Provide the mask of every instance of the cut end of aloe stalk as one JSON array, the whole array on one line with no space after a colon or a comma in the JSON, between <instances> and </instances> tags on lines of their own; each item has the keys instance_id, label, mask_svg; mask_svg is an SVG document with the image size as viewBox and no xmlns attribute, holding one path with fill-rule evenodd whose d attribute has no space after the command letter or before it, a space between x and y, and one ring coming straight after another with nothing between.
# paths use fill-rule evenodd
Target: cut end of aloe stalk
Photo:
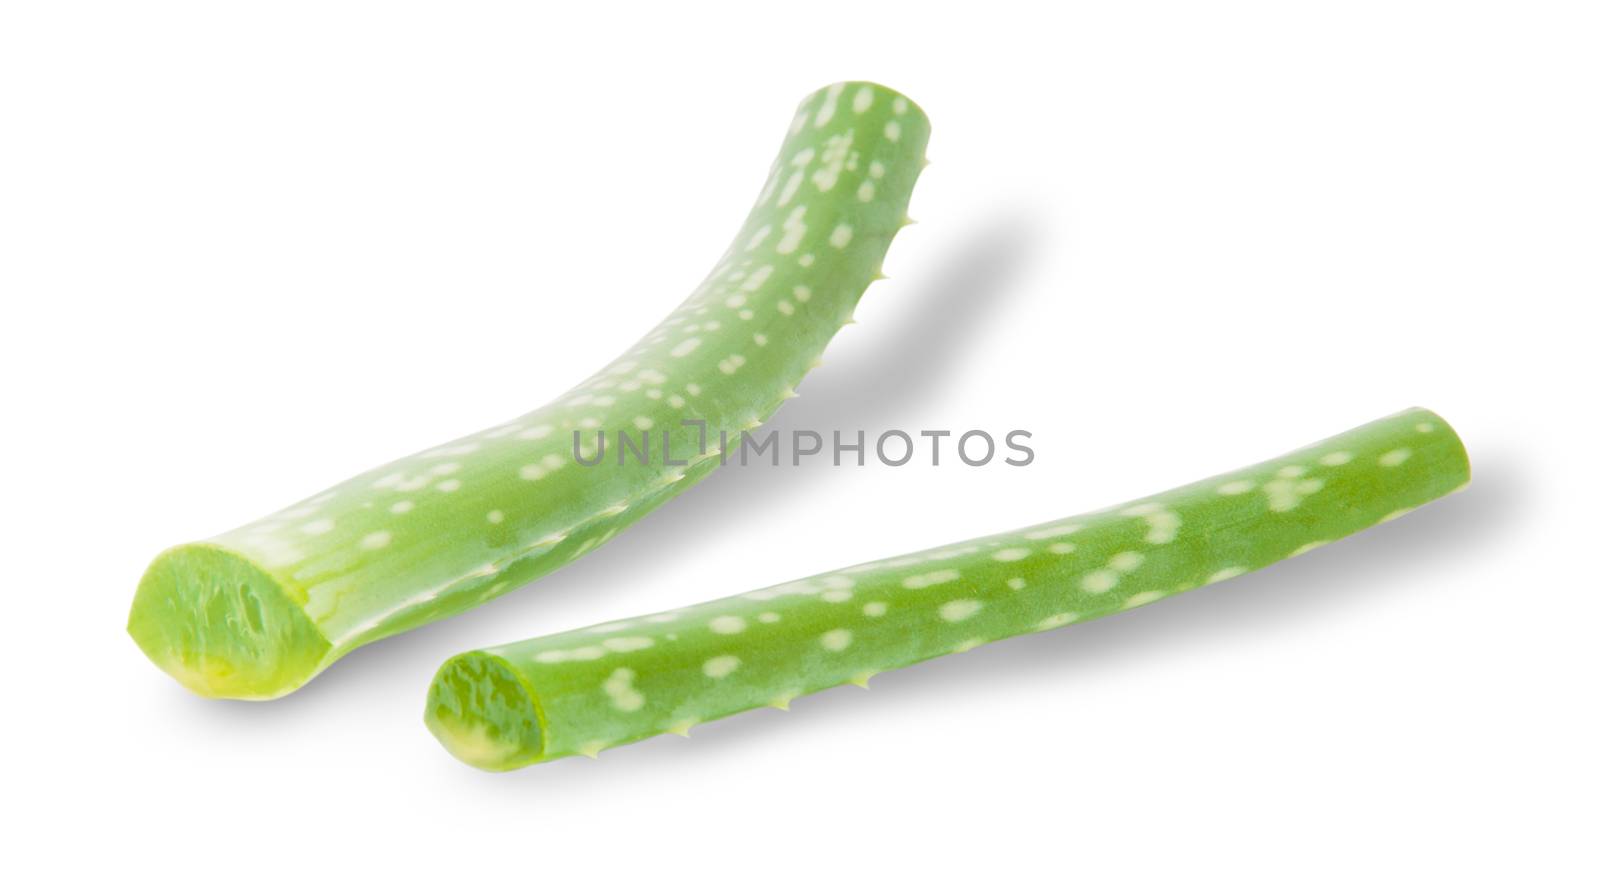
<instances>
[{"instance_id":1,"label":"cut end of aloe stalk","mask_svg":"<svg viewBox=\"0 0 1600 886\"><path fill-rule=\"evenodd\" d=\"M474 767L491 771L515 769L539 761L543 753L543 733L539 725L536 698L515 671L497 657L483 652L470 652L451 659L439 670L430 689L424 718L428 728L453 756Z\"/></svg>"},{"instance_id":2,"label":"cut end of aloe stalk","mask_svg":"<svg viewBox=\"0 0 1600 886\"><path fill-rule=\"evenodd\" d=\"M152 563L139 584L128 622L128 633L156 665L201 696L261 700L276 698L302 685L323 667L330 647L289 590L244 556L211 543L181 545L165 552Z\"/></svg>"}]
</instances>

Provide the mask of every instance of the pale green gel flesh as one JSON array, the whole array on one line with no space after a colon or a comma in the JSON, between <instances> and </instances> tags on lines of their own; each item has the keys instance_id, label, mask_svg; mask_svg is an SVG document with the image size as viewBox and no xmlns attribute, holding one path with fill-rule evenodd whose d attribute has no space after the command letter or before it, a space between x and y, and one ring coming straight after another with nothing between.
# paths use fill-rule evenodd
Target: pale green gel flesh
<instances>
[{"instance_id":1,"label":"pale green gel flesh","mask_svg":"<svg viewBox=\"0 0 1600 886\"><path fill-rule=\"evenodd\" d=\"M260 699L288 693L353 648L472 607L586 554L660 503L692 485L718 464L718 439L760 425L793 391L879 273L891 239L906 223L907 201L924 163L928 124L920 109L890 89L850 82L823 89L804 100L751 214L723 258L685 302L630 350L555 402L507 423L381 467L211 541L169 549L150 566L136 594L128 629L151 660L202 695ZM616 465L616 431L638 438L646 429L652 437L649 464ZM597 467L582 466L573 459L573 433L580 433L589 447L601 429L607 432L606 460ZM672 458L690 465L669 465L661 455L661 434L670 434ZM700 454L701 430L685 420L706 422L707 452ZM643 234L670 236L670 218L659 225Z\"/></svg>"},{"instance_id":2,"label":"pale green gel flesh","mask_svg":"<svg viewBox=\"0 0 1600 886\"><path fill-rule=\"evenodd\" d=\"M454 755L484 769L507 769L578 753L586 754L761 706L782 705L799 696L989 642L1113 614L1280 561L1395 517L1464 486L1470 477L1467 456L1455 433L1434 413L1416 409L1391 416L1265 463L1103 511L841 570L704 604L473 652L449 660L434 679L424 716L430 728Z\"/></svg>"}]
</instances>

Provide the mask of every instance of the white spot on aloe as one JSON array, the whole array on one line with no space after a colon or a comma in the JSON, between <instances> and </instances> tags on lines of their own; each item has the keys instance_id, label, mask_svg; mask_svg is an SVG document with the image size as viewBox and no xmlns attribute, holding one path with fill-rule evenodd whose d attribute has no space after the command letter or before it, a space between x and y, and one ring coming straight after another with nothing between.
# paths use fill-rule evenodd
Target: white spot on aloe
<instances>
[{"instance_id":1,"label":"white spot on aloe","mask_svg":"<svg viewBox=\"0 0 1600 886\"><path fill-rule=\"evenodd\" d=\"M1234 496L1247 493L1255 489L1255 483L1248 480L1235 480L1224 483L1217 488L1217 492L1222 495L1229 496Z\"/></svg>"},{"instance_id":2,"label":"white spot on aloe","mask_svg":"<svg viewBox=\"0 0 1600 886\"><path fill-rule=\"evenodd\" d=\"M701 339L697 337L692 337L682 341L676 345L668 352L670 357L679 358L686 356L699 347L701 343Z\"/></svg>"},{"instance_id":3,"label":"white spot on aloe","mask_svg":"<svg viewBox=\"0 0 1600 886\"><path fill-rule=\"evenodd\" d=\"M1074 622L1080 618L1079 614L1074 612L1062 612L1047 617L1039 622L1036 627L1040 630L1048 630L1061 627Z\"/></svg>"},{"instance_id":4,"label":"white spot on aloe","mask_svg":"<svg viewBox=\"0 0 1600 886\"><path fill-rule=\"evenodd\" d=\"M1120 579L1119 573L1110 569L1096 569L1083 576L1080 582L1081 589L1088 593L1099 594L1107 592L1113 589Z\"/></svg>"},{"instance_id":5,"label":"white spot on aloe","mask_svg":"<svg viewBox=\"0 0 1600 886\"><path fill-rule=\"evenodd\" d=\"M1049 553L1057 555L1065 555L1073 553L1076 549L1076 545L1069 542L1056 542L1049 545L1047 549Z\"/></svg>"},{"instance_id":6,"label":"white spot on aloe","mask_svg":"<svg viewBox=\"0 0 1600 886\"><path fill-rule=\"evenodd\" d=\"M1161 591L1144 591L1129 596L1123 603L1123 609L1129 609L1139 607L1156 601L1167 595Z\"/></svg>"},{"instance_id":7,"label":"white spot on aloe","mask_svg":"<svg viewBox=\"0 0 1600 886\"><path fill-rule=\"evenodd\" d=\"M709 629L715 633L728 635L742 633L747 627L746 621L742 617L730 615L723 615L712 618L708 624Z\"/></svg>"},{"instance_id":8,"label":"white spot on aloe","mask_svg":"<svg viewBox=\"0 0 1600 886\"><path fill-rule=\"evenodd\" d=\"M394 514L398 515L407 513L414 508L414 502L410 500L400 500L393 503L389 506L389 511Z\"/></svg>"},{"instance_id":9,"label":"white spot on aloe","mask_svg":"<svg viewBox=\"0 0 1600 886\"><path fill-rule=\"evenodd\" d=\"M823 102L816 115L814 126L820 129L831 121L837 109L838 99L845 88L845 84L840 83L829 86L824 94Z\"/></svg>"},{"instance_id":10,"label":"white spot on aloe","mask_svg":"<svg viewBox=\"0 0 1600 886\"><path fill-rule=\"evenodd\" d=\"M991 555L992 559L1001 562L1008 562L1017 561L1026 558L1030 553L1029 549L1021 547L1008 547L1000 550Z\"/></svg>"},{"instance_id":11,"label":"white spot on aloe","mask_svg":"<svg viewBox=\"0 0 1600 886\"><path fill-rule=\"evenodd\" d=\"M798 191L804 179L804 172L797 171L790 174L780 192L777 206L782 207L788 205Z\"/></svg>"},{"instance_id":12,"label":"white spot on aloe","mask_svg":"<svg viewBox=\"0 0 1600 886\"><path fill-rule=\"evenodd\" d=\"M1012 590L1023 590L1027 585L1026 580L1019 576L1007 579L1006 585Z\"/></svg>"},{"instance_id":13,"label":"white spot on aloe","mask_svg":"<svg viewBox=\"0 0 1600 886\"><path fill-rule=\"evenodd\" d=\"M874 618L883 616L888 611L888 607L887 603L880 601L873 601L864 605L862 611L865 616Z\"/></svg>"},{"instance_id":14,"label":"white spot on aloe","mask_svg":"<svg viewBox=\"0 0 1600 886\"><path fill-rule=\"evenodd\" d=\"M851 241L853 233L853 229L851 225L845 223L841 223L835 227L829 237L829 243L836 248L841 249L845 248Z\"/></svg>"},{"instance_id":15,"label":"white spot on aloe","mask_svg":"<svg viewBox=\"0 0 1600 886\"><path fill-rule=\"evenodd\" d=\"M740 667L741 661L737 656L729 655L721 655L706 660L702 666L702 671L706 677L719 680L728 676Z\"/></svg>"},{"instance_id":16,"label":"white spot on aloe","mask_svg":"<svg viewBox=\"0 0 1600 886\"><path fill-rule=\"evenodd\" d=\"M901 135L902 129L900 123L895 120L890 120L885 124L884 131L884 136L891 142L898 142Z\"/></svg>"},{"instance_id":17,"label":"white spot on aloe","mask_svg":"<svg viewBox=\"0 0 1600 886\"><path fill-rule=\"evenodd\" d=\"M957 580L960 576L959 571L952 569L944 569L905 578L902 582L902 586L908 589L921 589Z\"/></svg>"},{"instance_id":18,"label":"white spot on aloe","mask_svg":"<svg viewBox=\"0 0 1600 886\"><path fill-rule=\"evenodd\" d=\"M811 177L813 183L820 192L827 192L836 184L845 167L853 137L853 131L829 137L824 148L820 168L813 173Z\"/></svg>"},{"instance_id":19,"label":"white spot on aloe","mask_svg":"<svg viewBox=\"0 0 1600 886\"><path fill-rule=\"evenodd\" d=\"M644 636L628 636L626 637L609 637L601 641L601 645L609 651L620 653L632 652L652 647L655 643L652 638Z\"/></svg>"},{"instance_id":20,"label":"white spot on aloe","mask_svg":"<svg viewBox=\"0 0 1600 886\"><path fill-rule=\"evenodd\" d=\"M983 605L980 601L971 599L959 599L947 602L939 607L939 615L944 621L953 623L963 621L975 615L982 609Z\"/></svg>"},{"instance_id":21,"label":"white spot on aloe","mask_svg":"<svg viewBox=\"0 0 1600 886\"><path fill-rule=\"evenodd\" d=\"M863 86L857 90L852 101L852 110L858 114L865 112L871 105L873 101L873 91L871 87Z\"/></svg>"},{"instance_id":22,"label":"white spot on aloe","mask_svg":"<svg viewBox=\"0 0 1600 886\"><path fill-rule=\"evenodd\" d=\"M1219 582L1242 575L1249 570L1243 567L1231 566L1213 572L1207 579L1207 583L1214 583Z\"/></svg>"},{"instance_id":23,"label":"white spot on aloe","mask_svg":"<svg viewBox=\"0 0 1600 886\"><path fill-rule=\"evenodd\" d=\"M1122 515L1141 517L1146 523L1148 528L1144 540L1151 544L1167 544L1176 539L1178 530L1182 522L1180 517L1160 502L1146 502L1121 510Z\"/></svg>"},{"instance_id":24,"label":"white spot on aloe","mask_svg":"<svg viewBox=\"0 0 1600 886\"><path fill-rule=\"evenodd\" d=\"M1325 466L1333 467L1345 465L1353 459L1353 454L1347 451L1340 450L1323 455L1318 459L1318 463Z\"/></svg>"},{"instance_id":25,"label":"white spot on aloe","mask_svg":"<svg viewBox=\"0 0 1600 886\"><path fill-rule=\"evenodd\" d=\"M782 223L782 234L774 250L779 254L786 255L793 253L803 242L807 229L804 219L807 207L802 205L791 210Z\"/></svg>"},{"instance_id":26,"label":"white spot on aloe","mask_svg":"<svg viewBox=\"0 0 1600 886\"><path fill-rule=\"evenodd\" d=\"M643 708L646 698L633 687L635 672L628 668L618 668L612 672L603 685L604 690L614 707L623 712L633 712Z\"/></svg>"},{"instance_id":27,"label":"white spot on aloe","mask_svg":"<svg viewBox=\"0 0 1600 886\"><path fill-rule=\"evenodd\" d=\"M1320 478L1305 478L1306 468L1300 465L1286 465L1278 470L1272 479L1263 484L1262 488L1267 497L1269 509L1275 512L1285 512L1297 508L1305 498L1321 490L1325 484Z\"/></svg>"},{"instance_id":28,"label":"white spot on aloe","mask_svg":"<svg viewBox=\"0 0 1600 886\"><path fill-rule=\"evenodd\" d=\"M821 646L826 650L833 652L842 652L851 645L853 638L852 631L845 629L833 629L822 634L819 640Z\"/></svg>"},{"instance_id":29,"label":"white spot on aloe","mask_svg":"<svg viewBox=\"0 0 1600 886\"><path fill-rule=\"evenodd\" d=\"M752 273L741 285L741 289L747 292L753 292L759 289L771 275L773 271L773 266L769 264L762 266Z\"/></svg>"},{"instance_id":30,"label":"white spot on aloe","mask_svg":"<svg viewBox=\"0 0 1600 886\"><path fill-rule=\"evenodd\" d=\"M321 518L316 520L308 522L300 527L300 531L305 534L313 536L324 535L334 529L335 525L333 519Z\"/></svg>"},{"instance_id":31,"label":"white spot on aloe","mask_svg":"<svg viewBox=\"0 0 1600 886\"><path fill-rule=\"evenodd\" d=\"M1379 456L1378 463L1384 467L1395 467L1402 464L1410 458L1412 451L1408 448L1398 448L1385 452Z\"/></svg>"},{"instance_id":32,"label":"white spot on aloe","mask_svg":"<svg viewBox=\"0 0 1600 886\"><path fill-rule=\"evenodd\" d=\"M490 511L486 514L486 518L489 523L497 525L503 523L505 519L505 513L499 509Z\"/></svg>"},{"instance_id":33,"label":"white spot on aloe","mask_svg":"<svg viewBox=\"0 0 1600 886\"><path fill-rule=\"evenodd\" d=\"M1125 551L1111 557L1107 564L1108 568L1121 573L1128 573L1138 568L1144 562L1144 555L1134 551Z\"/></svg>"},{"instance_id":34,"label":"white spot on aloe","mask_svg":"<svg viewBox=\"0 0 1600 886\"><path fill-rule=\"evenodd\" d=\"M537 463L525 465L519 468L519 475L523 480L535 481L562 467L565 463L559 455L547 454ZM591 456L593 451L593 444L586 441L584 448L586 458Z\"/></svg>"}]
</instances>

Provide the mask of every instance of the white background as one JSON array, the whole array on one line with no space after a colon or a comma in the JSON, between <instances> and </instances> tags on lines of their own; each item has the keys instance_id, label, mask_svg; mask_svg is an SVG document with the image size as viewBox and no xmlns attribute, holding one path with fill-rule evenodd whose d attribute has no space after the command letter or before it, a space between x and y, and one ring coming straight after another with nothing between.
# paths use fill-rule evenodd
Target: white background
<instances>
[{"instance_id":1,"label":"white background","mask_svg":"<svg viewBox=\"0 0 1600 886\"><path fill-rule=\"evenodd\" d=\"M1029 8L991 1L951 8L869 2L535 10L535 4L8 2L0 13L0 297L4 304L5 800L16 883L86 872L166 882L313 882L366 875L402 882L1189 882L1595 881L1597 627L1594 302L1600 288L1600 37L1593 3L1102 3ZM929 167L880 283L776 424L781 428L1028 428L1039 455L1032 467L725 470L572 568L469 614L355 653L295 696L264 705L200 700L148 665L122 628L136 579L158 549L226 529L383 461L508 418L553 397L627 345L690 291L736 229L803 94L845 78L874 79L908 93L934 120ZM1104 506L1258 460L1414 404L1453 421L1475 458L1476 484L1464 494L1287 564L1109 620L998 644L811 698L602 754L496 776L469 769L443 753L419 722L428 677L457 651L723 595L841 565Z\"/></svg>"}]
</instances>

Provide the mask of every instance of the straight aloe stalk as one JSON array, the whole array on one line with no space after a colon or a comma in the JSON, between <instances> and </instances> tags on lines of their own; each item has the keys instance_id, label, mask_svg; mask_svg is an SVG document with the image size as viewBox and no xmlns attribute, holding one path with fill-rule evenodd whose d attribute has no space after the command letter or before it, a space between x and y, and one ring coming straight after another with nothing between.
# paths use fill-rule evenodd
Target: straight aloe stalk
<instances>
[{"instance_id":1,"label":"straight aloe stalk","mask_svg":"<svg viewBox=\"0 0 1600 886\"><path fill-rule=\"evenodd\" d=\"M872 675L1012 636L1057 628L1138 607L1290 558L1395 517L1465 486L1470 476L1467 455L1453 430L1432 412L1414 409L1363 426L1274 460L1110 509L849 568L698 605L466 653L446 662L433 680L424 713L427 725L452 754L477 767L500 770L601 750L762 706L786 707L796 697L845 683L864 685Z\"/></svg>"},{"instance_id":2,"label":"straight aloe stalk","mask_svg":"<svg viewBox=\"0 0 1600 886\"><path fill-rule=\"evenodd\" d=\"M868 83L839 83L803 101L759 199L727 252L686 301L627 352L556 401L515 420L375 469L250 524L159 555L139 585L127 628L147 656L184 685L202 695L264 700L292 691L352 649L480 604L592 551L650 510L694 484L719 463L716 440L759 425L789 396L876 278L892 238L907 222L906 205L923 165L929 124L919 108L892 90ZM605 431L650 439L653 455L591 466Z\"/></svg>"}]
</instances>

